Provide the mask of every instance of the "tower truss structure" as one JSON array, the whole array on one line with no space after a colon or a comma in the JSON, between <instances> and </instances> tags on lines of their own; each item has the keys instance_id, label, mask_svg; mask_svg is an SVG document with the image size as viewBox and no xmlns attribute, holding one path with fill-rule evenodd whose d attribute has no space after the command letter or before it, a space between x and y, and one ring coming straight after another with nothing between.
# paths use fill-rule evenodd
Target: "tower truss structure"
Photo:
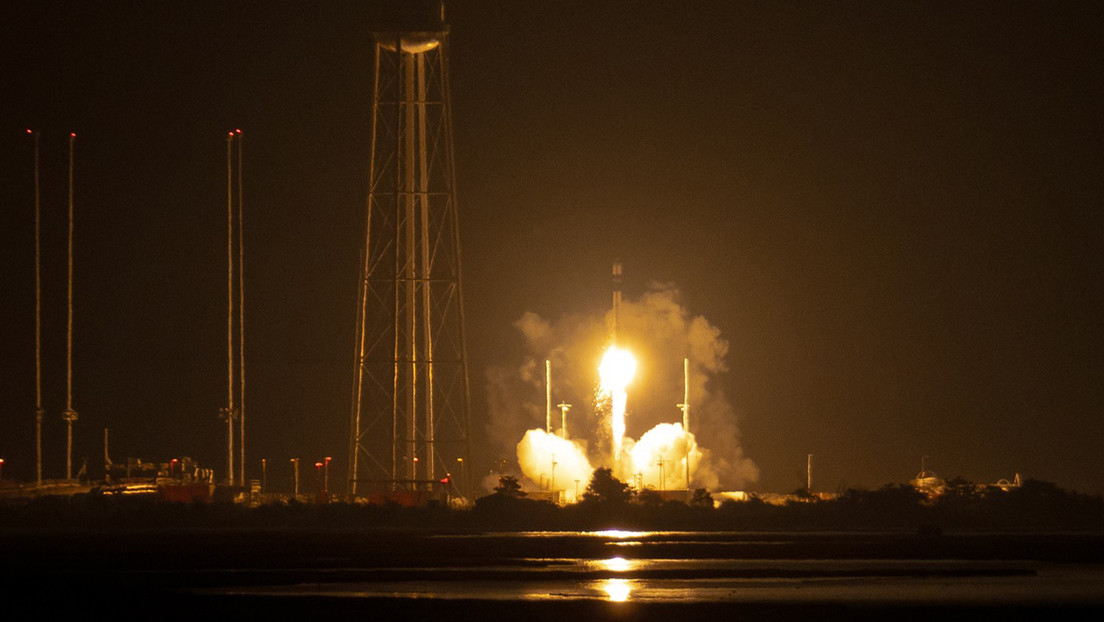
<instances>
[{"instance_id":1,"label":"tower truss structure","mask_svg":"<svg viewBox=\"0 0 1104 622\"><path fill-rule=\"evenodd\" d=\"M351 497L387 491L429 491L443 481L451 483L450 468L468 462L470 406L461 282L461 258L457 212L447 57L447 28L441 2L409 2L377 3L374 17L374 81L372 111L372 146L356 328L355 367L350 431L348 491Z\"/></svg>"}]
</instances>

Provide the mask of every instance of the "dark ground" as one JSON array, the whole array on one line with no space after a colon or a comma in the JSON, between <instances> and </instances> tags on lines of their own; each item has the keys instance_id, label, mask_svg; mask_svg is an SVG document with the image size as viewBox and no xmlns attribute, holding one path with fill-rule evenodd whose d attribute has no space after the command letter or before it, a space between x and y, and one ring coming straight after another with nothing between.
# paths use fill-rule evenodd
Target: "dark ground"
<instances>
[{"instance_id":1,"label":"dark ground","mask_svg":"<svg viewBox=\"0 0 1104 622\"><path fill-rule=\"evenodd\" d=\"M40 613L94 612L161 619L237 617L295 619L351 615L371 619L513 619L536 620L596 619L671 619L679 616L770 619L940 619L998 615L1003 619L1034 619L1046 612L1067 619L1104 613L1104 593L1064 601L1028 595L1016 603L997 602L983 594L968 602L854 602L790 600L782 588L776 601L612 602L595 598L536 600L469 598L356 597L341 594L293 596L296 586L310 586L316 594L338 584L406 581L430 586L477 579L503 585L525 580L523 570L541 566L542 581L566 573L553 566L544 571L550 558L604 559L615 537L566 533L535 537L501 534L438 537L435 533L394 531L200 531L148 530L116 534L0 534L6 602L33 606ZM897 578L933 580L949 584L961 580L1033 576L1040 566L1097 567L1104 563L1104 534L978 535L731 533L665 533L637 536L645 547L617 547L618 554L630 559L645 554L651 559L841 560L840 570L794 571L762 570L681 572L673 576L654 570L619 572L592 570L568 580L599 580L613 576L641 580L851 580ZM883 560L899 560L904 571L877 570ZM264 586L269 594L241 593Z\"/></svg>"}]
</instances>

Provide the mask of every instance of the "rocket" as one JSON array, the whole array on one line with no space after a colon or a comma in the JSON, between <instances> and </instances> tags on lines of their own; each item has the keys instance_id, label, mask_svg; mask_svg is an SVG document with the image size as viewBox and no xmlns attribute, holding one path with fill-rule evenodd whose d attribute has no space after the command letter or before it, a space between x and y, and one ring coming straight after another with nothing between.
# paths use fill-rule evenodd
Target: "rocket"
<instances>
[{"instance_id":1,"label":"rocket","mask_svg":"<svg viewBox=\"0 0 1104 622\"><path fill-rule=\"evenodd\" d=\"M621 301L621 282L622 268L620 262L614 262L612 268L612 304L613 314L612 343L616 346L619 325L619 321Z\"/></svg>"}]
</instances>

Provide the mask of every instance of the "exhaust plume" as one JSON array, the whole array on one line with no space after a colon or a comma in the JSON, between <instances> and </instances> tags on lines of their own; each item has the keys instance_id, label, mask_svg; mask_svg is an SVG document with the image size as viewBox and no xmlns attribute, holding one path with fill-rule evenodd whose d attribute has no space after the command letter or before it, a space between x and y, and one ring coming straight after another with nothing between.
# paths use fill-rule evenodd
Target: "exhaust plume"
<instances>
[{"instance_id":1,"label":"exhaust plume","mask_svg":"<svg viewBox=\"0 0 1104 622\"><path fill-rule=\"evenodd\" d=\"M685 457L689 449L692 488L735 490L758 479L758 466L743 453L735 411L722 391L714 386L713 378L727 371L724 361L729 345L703 316L693 316L680 304L678 291L670 285L653 283L639 299L624 299L619 312L617 346L631 352L637 364L625 405L625 443L621 453L633 463L623 465L623 479L642 472L643 485L665 488L685 488ZM572 440L568 441L596 466L607 466L616 443L610 434L610 399L598 389L600 361L610 342L611 312L565 315L554 322L528 311L513 324L525 339L526 358L514 367L492 367L486 371L491 418L486 431L501 455L518 454L519 464L532 480L525 464L540 465L534 473L550 475L552 443L532 432L544 432L544 360L549 359L557 382L552 385L552 399L580 405L569 413ZM690 359L689 390L692 415L689 432L682 429L679 405L683 399L683 358ZM556 488L573 492L573 479L589 481L590 475L568 477L557 464ZM568 448L556 446L556 462L582 464L559 456ZM658 459L664 461L663 478L659 480Z\"/></svg>"}]
</instances>

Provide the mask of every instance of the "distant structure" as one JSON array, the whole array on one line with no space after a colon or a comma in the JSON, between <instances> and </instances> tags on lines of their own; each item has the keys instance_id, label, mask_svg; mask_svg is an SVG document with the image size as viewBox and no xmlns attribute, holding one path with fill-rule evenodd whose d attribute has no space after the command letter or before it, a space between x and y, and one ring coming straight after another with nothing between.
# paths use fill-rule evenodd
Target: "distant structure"
<instances>
[{"instance_id":1,"label":"distant structure","mask_svg":"<svg viewBox=\"0 0 1104 622\"><path fill-rule=\"evenodd\" d=\"M372 110L372 144L356 330L355 363L349 446L348 492L351 497L387 498L400 502L431 496L453 485L450 466L469 464L469 393L461 284L461 260L455 191L447 51L448 30L441 1L374 2L370 5L375 52ZM469 479L471 469L463 469L456 479Z\"/></svg>"},{"instance_id":2,"label":"distant structure","mask_svg":"<svg viewBox=\"0 0 1104 622\"><path fill-rule=\"evenodd\" d=\"M929 497L935 497L941 495L944 491L947 483L933 472L928 470L926 466L927 456L922 456L921 461L921 471L908 483L923 494Z\"/></svg>"},{"instance_id":3,"label":"distant structure","mask_svg":"<svg viewBox=\"0 0 1104 622\"><path fill-rule=\"evenodd\" d=\"M245 403L244 333L244 275L242 161L242 130L236 129L228 132L226 142L227 204L227 405L219 410L219 416L227 425L227 475L225 481L229 486L235 486L234 431L236 421L239 429L239 446L238 485L246 485L244 427ZM238 312L237 331L235 335L235 306ZM240 370L235 380L235 366ZM237 160L235 173L235 150ZM235 257L235 235L237 250ZM238 207L235 211L235 199ZM237 224L235 228L235 212Z\"/></svg>"},{"instance_id":4,"label":"distant structure","mask_svg":"<svg viewBox=\"0 0 1104 622\"><path fill-rule=\"evenodd\" d=\"M612 344L616 347L620 320L621 294L622 272L622 267L620 262L615 262L612 267L612 278L611 282L612 290L612 301L613 321L611 339Z\"/></svg>"},{"instance_id":5,"label":"distant structure","mask_svg":"<svg viewBox=\"0 0 1104 622\"><path fill-rule=\"evenodd\" d=\"M69 140L68 211L68 276L67 299L67 360L66 383L66 407L62 414L62 418L66 423L67 434L66 457L66 481L72 480L72 424L78 420L78 412L73 408L72 391L73 311L73 257L74 209L74 149L76 137L76 133L69 133Z\"/></svg>"},{"instance_id":6,"label":"distant structure","mask_svg":"<svg viewBox=\"0 0 1104 622\"><path fill-rule=\"evenodd\" d=\"M35 420L36 465L36 486L42 487L42 421L44 417L42 382L41 349L41 205L40 178L40 157L39 134L28 127L26 133L32 136L34 150L34 202L35 224L35 377L36 397Z\"/></svg>"}]
</instances>

